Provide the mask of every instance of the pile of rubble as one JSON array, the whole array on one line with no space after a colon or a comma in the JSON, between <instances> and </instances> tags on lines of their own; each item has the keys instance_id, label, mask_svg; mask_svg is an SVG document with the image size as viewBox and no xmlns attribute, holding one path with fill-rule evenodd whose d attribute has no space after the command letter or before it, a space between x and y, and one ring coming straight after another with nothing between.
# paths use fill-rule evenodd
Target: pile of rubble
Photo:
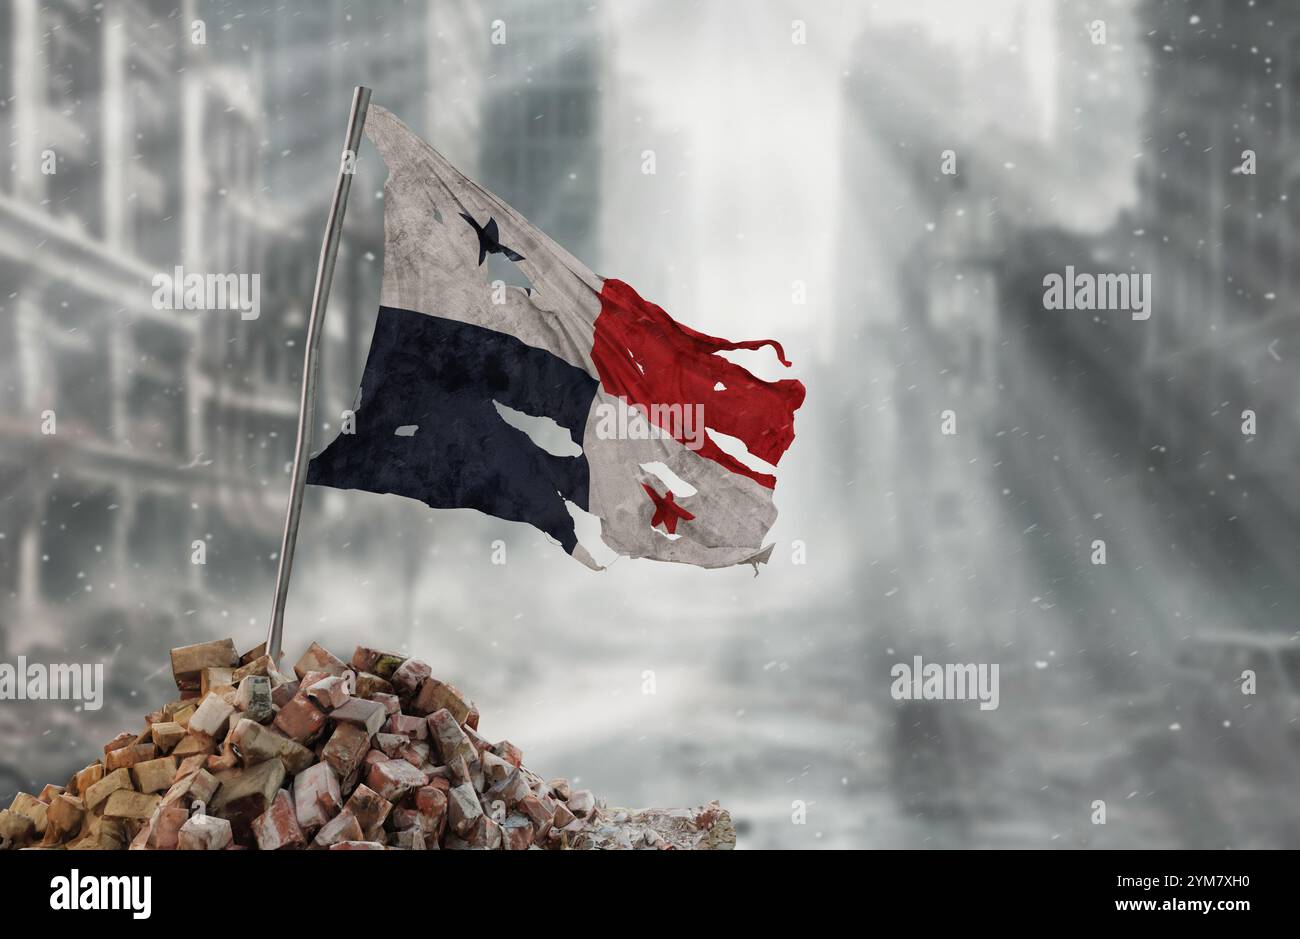
<instances>
[{"instance_id":1,"label":"pile of rubble","mask_svg":"<svg viewBox=\"0 0 1300 939\"><path fill-rule=\"evenodd\" d=\"M38 796L20 792L8 810L0 811L0 848L218 850L230 848L407 849L536 849L603 848L685 849L734 847L736 837L728 815L715 802L697 811L612 810L563 778L546 781L523 765L521 751L507 740L492 744L478 732L479 711L455 686L432 677L429 666L419 660L359 646L347 664L314 642L287 677L261 647L240 656L230 639L173 649L170 662L181 697L147 716L143 732L121 734L105 745L103 758L75 774L66 786L47 785Z\"/></svg>"}]
</instances>

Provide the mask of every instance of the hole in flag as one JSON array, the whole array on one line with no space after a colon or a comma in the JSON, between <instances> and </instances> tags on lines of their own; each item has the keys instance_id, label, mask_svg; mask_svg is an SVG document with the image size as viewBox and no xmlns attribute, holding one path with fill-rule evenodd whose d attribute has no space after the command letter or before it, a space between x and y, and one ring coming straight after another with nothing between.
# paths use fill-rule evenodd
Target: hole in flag
<instances>
[{"instance_id":1,"label":"hole in flag","mask_svg":"<svg viewBox=\"0 0 1300 939\"><path fill-rule=\"evenodd\" d=\"M765 381L773 381L789 378L789 370L784 367L771 347L765 346L761 349L753 350L743 349L718 351L713 354L747 370L754 376Z\"/></svg>"},{"instance_id":2,"label":"hole in flag","mask_svg":"<svg viewBox=\"0 0 1300 939\"><path fill-rule=\"evenodd\" d=\"M583 547L595 564L602 568L607 568L620 559L621 555L602 540L602 523L599 517L583 509L566 498L565 505L574 522L575 532L579 545Z\"/></svg>"},{"instance_id":3,"label":"hole in flag","mask_svg":"<svg viewBox=\"0 0 1300 939\"><path fill-rule=\"evenodd\" d=\"M573 440L571 432L557 423L553 418L534 416L508 407L493 399L497 412L506 423L526 434L535 445L549 454L559 457L576 457L582 454L582 448Z\"/></svg>"},{"instance_id":4,"label":"hole in flag","mask_svg":"<svg viewBox=\"0 0 1300 939\"><path fill-rule=\"evenodd\" d=\"M395 436L408 437L413 437L417 432L419 425L417 424L399 426L394 432Z\"/></svg>"},{"instance_id":5,"label":"hole in flag","mask_svg":"<svg viewBox=\"0 0 1300 939\"><path fill-rule=\"evenodd\" d=\"M715 383L713 390L719 392L727 390L725 385L720 381Z\"/></svg>"},{"instance_id":6,"label":"hole in flag","mask_svg":"<svg viewBox=\"0 0 1300 939\"><path fill-rule=\"evenodd\" d=\"M689 497L697 494L698 490L693 486L679 477L664 463L659 460L640 464L641 469L652 474L670 491L677 497Z\"/></svg>"},{"instance_id":7,"label":"hole in flag","mask_svg":"<svg viewBox=\"0 0 1300 939\"><path fill-rule=\"evenodd\" d=\"M748 468L758 473L774 475L776 471L776 467L751 453L742 439L716 431L712 428L706 428L707 435L719 448Z\"/></svg>"}]
</instances>

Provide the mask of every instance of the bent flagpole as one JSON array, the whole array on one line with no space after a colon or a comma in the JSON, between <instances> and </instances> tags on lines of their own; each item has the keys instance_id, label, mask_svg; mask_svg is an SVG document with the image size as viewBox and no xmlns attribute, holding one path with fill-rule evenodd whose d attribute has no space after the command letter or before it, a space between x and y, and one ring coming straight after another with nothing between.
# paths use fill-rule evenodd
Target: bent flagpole
<instances>
[{"instance_id":1,"label":"bent flagpole","mask_svg":"<svg viewBox=\"0 0 1300 939\"><path fill-rule=\"evenodd\" d=\"M310 444L314 425L314 409L321 323L327 306L349 193L371 94L370 89L358 85L354 90L344 147L321 249L307 328L297 434L292 467L290 495L281 544L272 610L265 651L278 663L282 653L283 620L303 501Z\"/></svg>"}]
</instances>

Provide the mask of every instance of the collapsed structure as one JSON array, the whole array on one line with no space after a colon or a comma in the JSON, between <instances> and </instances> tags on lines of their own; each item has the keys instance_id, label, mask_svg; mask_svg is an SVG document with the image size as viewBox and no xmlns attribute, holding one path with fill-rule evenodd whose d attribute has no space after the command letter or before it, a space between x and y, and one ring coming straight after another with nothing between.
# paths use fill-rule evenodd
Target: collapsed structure
<instances>
[{"instance_id":1,"label":"collapsed structure","mask_svg":"<svg viewBox=\"0 0 1300 939\"><path fill-rule=\"evenodd\" d=\"M359 646L347 664L314 642L287 677L261 646L241 656L230 638L173 649L170 662L180 697L148 715L142 732L120 734L105 745L103 757L75 774L65 786L48 785L37 795L21 792L0 815L0 848L211 850L230 849L557 849L576 848L703 849L735 847L735 833L728 814L714 803L697 810L615 810L561 778L546 781L523 765L521 750L507 740L493 744L479 733L479 710L454 685L435 678L424 661Z\"/></svg>"}]
</instances>

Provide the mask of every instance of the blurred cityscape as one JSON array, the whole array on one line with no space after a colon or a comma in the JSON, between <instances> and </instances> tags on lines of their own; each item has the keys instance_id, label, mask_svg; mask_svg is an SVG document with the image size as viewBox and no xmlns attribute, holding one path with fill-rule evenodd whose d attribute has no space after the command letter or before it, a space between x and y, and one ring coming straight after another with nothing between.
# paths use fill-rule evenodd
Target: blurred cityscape
<instances>
[{"instance_id":1,"label":"blurred cityscape","mask_svg":"<svg viewBox=\"0 0 1300 939\"><path fill-rule=\"evenodd\" d=\"M683 322L721 336L779 335L810 390L780 477L774 562L758 576L627 561L598 576L577 568L537 532L465 511L437 513L397 498L309 489L286 632L290 655L317 638L345 657L359 641L419 654L476 698L488 736L510 736L542 774L570 774L618 804L728 804L746 847L1299 847L1300 589L1286 567L1300 545L1300 391L1296 261L1300 228L1300 15L1282 0L1064 0L998 3L1000 28L978 21L960 44L935 25L963 4L921 3L911 17L847 2L816 14L793 2L665 2L317 0L13 0L0 9L0 134L10 159L0 198L0 661L106 662L104 710L24 701L0 706L0 801L85 765L101 743L171 697L168 648L230 634L243 649L263 639L292 457L307 306L350 93L356 83L596 270L627 279ZM328 313L316 449L330 440L356 389L376 311L382 255L382 163L364 147ZM890 698L890 666L918 655L930 662L999 662L1001 708ZM261 316L153 308L151 279L174 269L260 275ZM1120 311L1044 310L1043 276L1067 270L1152 275L1151 319ZM799 89L832 116L793 153L828 153L834 199L800 215L812 171L781 176L757 154L800 106ZM820 275L765 269L742 254L766 236L831 246ZM760 98L770 124L748 124L730 97L766 80L793 93ZM737 270L771 301L759 328L722 270ZM659 90L645 60L695 80L691 101ZM832 48L814 48L844 20L856 27ZM1242 694L1243 670L1258 674L1258 694ZM790 302L792 279L817 300ZM791 40L806 19L809 50Z\"/></svg>"}]
</instances>

